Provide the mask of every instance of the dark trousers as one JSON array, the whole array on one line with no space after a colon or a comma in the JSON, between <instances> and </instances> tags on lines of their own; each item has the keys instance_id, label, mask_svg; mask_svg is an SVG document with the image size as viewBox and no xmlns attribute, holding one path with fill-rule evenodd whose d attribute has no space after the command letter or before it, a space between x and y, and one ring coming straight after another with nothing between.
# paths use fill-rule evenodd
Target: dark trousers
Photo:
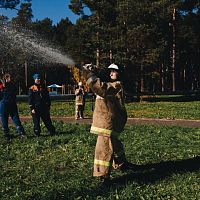
<instances>
[{"instance_id":1,"label":"dark trousers","mask_svg":"<svg viewBox=\"0 0 200 200\"><path fill-rule=\"evenodd\" d=\"M76 105L75 108L75 118L78 118L82 117L83 119L83 115L84 107L83 105Z\"/></svg>"},{"instance_id":2,"label":"dark trousers","mask_svg":"<svg viewBox=\"0 0 200 200\"><path fill-rule=\"evenodd\" d=\"M9 116L10 116L13 122L16 127L18 133L20 134L24 134L24 132L25 132L20 120L18 112L17 105L15 104L7 104L1 103L0 106L0 113L2 125L2 127L4 134L8 134L9 132L8 122Z\"/></svg>"},{"instance_id":3,"label":"dark trousers","mask_svg":"<svg viewBox=\"0 0 200 200\"><path fill-rule=\"evenodd\" d=\"M36 135L40 135L41 131L40 122L40 118L41 118L45 125L45 126L48 130L50 134L54 134L55 132L55 128L52 124L52 121L51 121L49 109L45 108L41 109L35 109L35 113L33 114L32 112L32 116L34 127L34 132Z\"/></svg>"}]
</instances>

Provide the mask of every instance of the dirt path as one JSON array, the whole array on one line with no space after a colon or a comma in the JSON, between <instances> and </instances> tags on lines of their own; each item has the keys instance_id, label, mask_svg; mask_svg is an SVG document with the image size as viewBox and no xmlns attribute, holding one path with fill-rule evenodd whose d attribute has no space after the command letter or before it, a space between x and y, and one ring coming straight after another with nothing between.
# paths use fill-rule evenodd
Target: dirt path
<instances>
[{"instance_id":1,"label":"dirt path","mask_svg":"<svg viewBox=\"0 0 200 200\"><path fill-rule=\"evenodd\" d=\"M146 118L128 118L127 124L132 125L138 124L147 125L161 125L172 126L189 127L200 127L200 120L194 120L176 119L164 119ZM92 120L91 118L87 118L80 120L75 120L74 117L54 117L53 115L52 120L61 120L65 122L74 123L80 123L87 124L91 124ZM20 117L21 121L28 121L32 120L31 117Z\"/></svg>"}]
</instances>

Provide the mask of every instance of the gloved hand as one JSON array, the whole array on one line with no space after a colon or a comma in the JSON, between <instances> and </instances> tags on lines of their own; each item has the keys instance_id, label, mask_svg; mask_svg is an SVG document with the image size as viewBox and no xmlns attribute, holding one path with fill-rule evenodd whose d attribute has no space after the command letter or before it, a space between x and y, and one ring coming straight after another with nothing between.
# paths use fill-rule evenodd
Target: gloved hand
<instances>
[{"instance_id":1,"label":"gloved hand","mask_svg":"<svg viewBox=\"0 0 200 200\"><path fill-rule=\"evenodd\" d=\"M97 67L98 66L91 64L93 63L91 63L83 65L83 67L84 71L92 73L96 73L95 74L98 72Z\"/></svg>"},{"instance_id":2,"label":"gloved hand","mask_svg":"<svg viewBox=\"0 0 200 200\"><path fill-rule=\"evenodd\" d=\"M91 62L90 64L86 64L82 66L82 71L84 72L83 75L87 80L91 77L93 76L98 77L98 72L99 74L97 66L92 64Z\"/></svg>"},{"instance_id":3,"label":"gloved hand","mask_svg":"<svg viewBox=\"0 0 200 200\"><path fill-rule=\"evenodd\" d=\"M32 109L31 112L33 114L35 114L35 109Z\"/></svg>"}]
</instances>

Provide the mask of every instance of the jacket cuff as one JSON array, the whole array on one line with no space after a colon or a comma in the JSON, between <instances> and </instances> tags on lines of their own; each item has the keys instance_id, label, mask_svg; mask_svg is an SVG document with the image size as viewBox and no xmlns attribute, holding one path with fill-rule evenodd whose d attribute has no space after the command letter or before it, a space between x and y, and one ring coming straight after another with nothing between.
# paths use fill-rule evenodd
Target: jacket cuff
<instances>
[{"instance_id":1,"label":"jacket cuff","mask_svg":"<svg viewBox=\"0 0 200 200\"><path fill-rule=\"evenodd\" d=\"M89 85L91 83L95 81L98 77L95 75L93 75L89 77L86 83Z\"/></svg>"},{"instance_id":2,"label":"jacket cuff","mask_svg":"<svg viewBox=\"0 0 200 200\"><path fill-rule=\"evenodd\" d=\"M33 110L34 108L34 106L33 105L29 105L30 109Z\"/></svg>"}]
</instances>

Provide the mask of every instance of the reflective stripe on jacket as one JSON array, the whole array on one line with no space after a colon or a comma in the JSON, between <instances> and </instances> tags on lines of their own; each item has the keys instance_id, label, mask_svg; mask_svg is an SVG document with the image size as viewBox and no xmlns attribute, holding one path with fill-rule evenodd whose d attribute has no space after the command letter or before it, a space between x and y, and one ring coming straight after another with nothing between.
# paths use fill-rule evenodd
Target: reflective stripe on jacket
<instances>
[{"instance_id":1,"label":"reflective stripe on jacket","mask_svg":"<svg viewBox=\"0 0 200 200\"><path fill-rule=\"evenodd\" d=\"M87 82L92 90L97 96L96 98L95 107L93 115L93 122L91 128L91 133L97 134L101 134L109 137L112 134L114 134L122 132L126 123L127 119L127 115L124 102L124 98L123 89L122 85L120 81L108 82L101 82L101 80L95 76L94 75L89 78Z\"/></svg>"}]
</instances>

